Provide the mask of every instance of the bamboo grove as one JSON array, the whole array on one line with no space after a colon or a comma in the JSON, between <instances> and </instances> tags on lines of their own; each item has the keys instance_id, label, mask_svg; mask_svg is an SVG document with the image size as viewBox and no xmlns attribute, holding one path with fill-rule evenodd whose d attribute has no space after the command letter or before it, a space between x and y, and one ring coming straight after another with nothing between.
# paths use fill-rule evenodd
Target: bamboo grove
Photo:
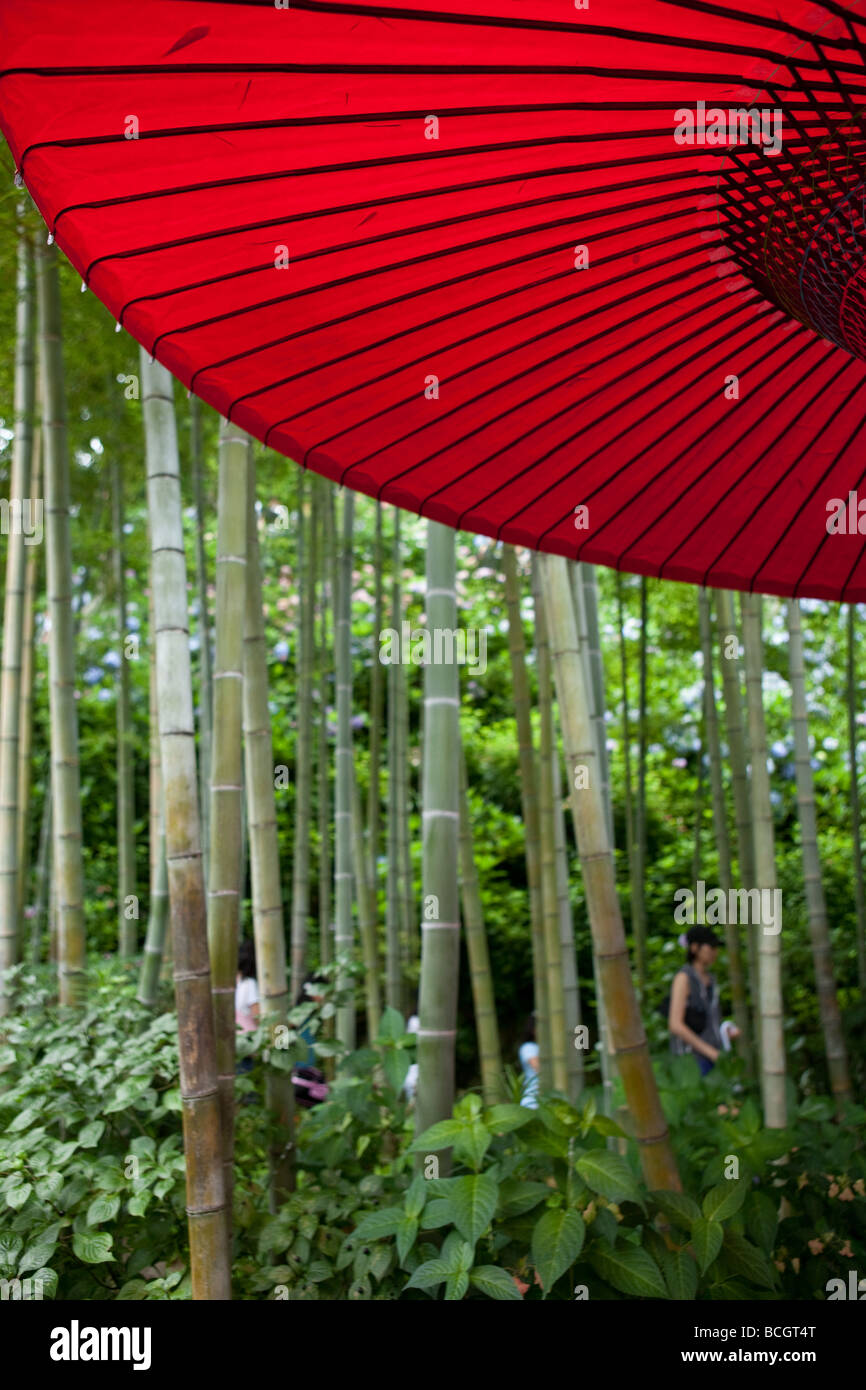
<instances>
[{"instance_id":1,"label":"bamboo grove","mask_svg":"<svg viewBox=\"0 0 866 1390\"><path fill-rule=\"evenodd\" d=\"M344 1052L376 1044L387 1011L418 1015L416 1134L448 1119L468 1077L490 1107L507 1100L518 1013L535 1012L541 1088L578 1101L590 1085L636 1149L650 1190L679 1192L681 1177L653 1066L654 1004L674 959L659 949L657 893L700 880L771 895L779 888L778 766L767 725L768 658L776 681L787 682L798 885L785 859L784 899L801 901L809 959L797 963L813 998L830 1093L841 1107L864 1070L841 1017L866 986L866 905L860 844L857 745L863 706L856 609L845 612L820 690L810 649L813 605L678 588L678 633L666 628L669 587L474 538L412 518L286 463L179 391L168 371L112 330L99 306L79 307L68 271L24 215L18 222L13 357L2 459L7 477L0 717L0 965L51 968L62 1008L79 1011L87 1002L89 959L106 944L136 977L138 999L151 1010L173 988L193 1298L231 1298L237 1070L234 994L239 941L254 939L261 1014L273 1051L311 972L333 969L340 1000L329 1026ZM764 1128L785 1128L796 1048L786 1017L788 926L778 934L724 920L726 983L748 1073L759 1083ZM109 626L119 655L100 755L116 813L112 910L93 937L93 845L86 843L94 760L82 756L80 650L95 620ZM695 797L690 812L666 813L668 838L686 843L690 872L658 865L658 723L651 707L668 640L693 677L691 754L675 759ZM845 713L839 797L855 846L828 900L821 817L829 788L816 789L821 711L832 698ZM270 1209L277 1213L296 1187L294 1092L286 1069L268 1067ZM482 667L454 654L466 633L484 639L509 714L488 741ZM506 763L514 788L501 819L520 852L498 858L485 801L496 799ZM67 376L77 354L66 316L101 345L92 371L74 364L75 421ZM498 978L505 930L497 895L510 874L509 923L518 984ZM111 563L81 532L102 507ZM44 509L43 545L21 523ZM100 439L83 467L82 429ZM8 1018L15 994L3 984L0 1011Z\"/></svg>"}]
</instances>

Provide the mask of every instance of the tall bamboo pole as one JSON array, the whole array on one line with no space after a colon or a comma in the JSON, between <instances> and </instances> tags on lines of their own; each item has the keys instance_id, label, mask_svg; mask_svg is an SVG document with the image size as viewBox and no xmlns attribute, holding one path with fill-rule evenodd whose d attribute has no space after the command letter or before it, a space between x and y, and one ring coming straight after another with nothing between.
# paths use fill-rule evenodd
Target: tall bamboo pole
<instances>
[{"instance_id":1,"label":"tall bamboo pole","mask_svg":"<svg viewBox=\"0 0 866 1390\"><path fill-rule=\"evenodd\" d=\"M149 745L150 762L149 803L150 859L150 895L147 927L140 971L137 997L142 1004L151 1008L156 1002L161 964L164 960L169 910L163 799L159 731L154 608L152 588L149 592Z\"/></svg>"},{"instance_id":2,"label":"tall bamboo pole","mask_svg":"<svg viewBox=\"0 0 866 1390\"><path fill-rule=\"evenodd\" d=\"M593 564L579 563L577 569L582 589L586 617L587 639L587 657L593 694L594 721L601 773L602 789L608 824L608 833L611 846L615 844L612 796L606 729L604 671L600 637L597 572Z\"/></svg>"},{"instance_id":3,"label":"tall bamboo pole","mask_svg":"<svg viewBox=\"0 0 866 1390\"><path fill-rule=\"evenodd\" d=\"M817 833L816 806L811 761L806 695L804 650L800 605L796 599L788 604L789 651L797 794L809 928L819 1010L831 1089L839 1103L851 1098L848 1064L834 977L828 918L822 879Z\"/></svg>"},{"instance_id":4,"label":"tall bamboo pole","mask_svg":"<svg viewBox=\"0 0 866 1390\"><path fill-rule=\"evenodd\" d=\"M584 1085L584 1050L579 1044L578 1029L582 1022L582 1016L572 913L569 889L568 853L563 803L562 772L559 747L555 747L553 754L553 791L555 819L554 823L557 891L565 1019L565 1032L567 1043L568 1096L575 1103Z\"/></svg>"},{"instance_id":5,"label":"tall bamboo pole","mask_svg":"<svg viewBox=\"0 0 866 1390\"><path fill-rule=\"evenodd\" d=\"M207 920L221 1118L223 1177L227 1214L227 1241L231 1241L231 1199L233 1184L235 1048L235 998L239 929L239 890L241 857L243 624L245 610L249 437L225 420L220 427L217 526L215 641L212 750L211 759L210 869Z\"/></svg>"},{"instance_id":6,"label":"tall bamboo pole","mask_svg":"<svg viewBox=\"0 0 866 1390\"><path fill-rule=\"evenodd\" d=\"M751 756L751 794L754 837L756 886L761 893L776 891L776 874L773 819L767 761L767 747L762 695L762 603L759 595L742 595L747 700ZM769 1128L784 1128L786 1121L785 1060L779 932L768 930L763 922L755 928L758 939L761 1078L765 1125Z\"/></svg>"},{"instance_id":7,"label":"tall bamboo pole","mask_svg":"<svg viewBox=\"0 0 866 1390\"><path fill-rule=\"evenodd\" d=\"M59 913L58 950L59 997L61 1005L76 1005L84 998L86 964L78 729L75 695L75 659L72 602L72 571L69 520L69 478L57 252L54 245L40 246L37 252L37 296L40 330L40 371L45 468L45 523L47 547L47 584L50 619L49 655L53 809L52 830L54 841L53 868Z\"/></svg>"},{"instance_id":8,"label":"tall bamboo pole","mask_svg":"<svg viewBox=\"0 0 866 1390\"><path fill-rule=\"evenodd\" d=\"M338 568L338 587L335 624L336 695L338 728L335 767L335 859L334 892L336 917L335 952L337 959L351 957L354 949L354 928L352 902L352 857L351 834L352 806L352 758L351 703L352 699L351 632L354 493L346 491L344 497L342 534ZM337 1013L337 1038L349 1049L355 1048L356 1018L353 981L342 967L338 972L338 988L348 991L348 997Z\"/></svg>"},{"instance_id":9,"label":"tall bamboo pole","mask_svg":"<svg viewBox=\"0 0 866 1390\"><path fill-rule=\"evenodd\" d=\"M483 1095L486 1104L491 1105L501 1098L502 1062L493 984L480 890L474 852L467 772L462 739L459 750L460 800L459 823L460 883L464 927L472 990Z\"/></svg>"},{"instance_id":10,"label":"tall bamboo pole","mask_svg":"<svg viewBox=\"0 0 866 1390\"><path fill-rule=\"evenodd\" d=\"M699 621L704 673L704 709L715 836L719 870L719 885L728 903L732 881L727 812L721 768L721 748L714 679L712 632L709 599L706 589L700 588L698 592ZM735 1023L740 1031L739 1048L745 1060L749 1074L753 1073L754 1061L739 930L736 923L727 920L725 930L726 952Z\"/></svg>"},{"instance_id":11,"label":"tall bamboo pole","mask_svg":"<svg viewBox=\"0 0 866 1390\"><path fill-rule=\"evenodd\" d=\"M22 653L19 705L18 812L18 897L17 920L23 922L28 883L28 872L30 860L30 813L32 774L33 719L33 696L35 667L34 644L35 618L42 546L28 546L25 575L25 594L22 627ZM33 436L31 497L34 508L42 501L41 430L35 427Z\"/></svg>"},{"instance_id":12,"label":"tall bamboo pole","mask_svg":"<svg viewBox=\"0 0 866 1390\"><path fill-rule=\"evenodd\" d=\"M586 765L590 770L587 787L576 788L570 778L571 799L595 951L608 1023L646 1179L651 1189L680 1190L680 1181L653 1073L647 1044L631 976L597 766L588 688L579 649L567 560L557 556L542 555L540 565L568 767Z\"/></svg>"},{"instance_id":13,"label":"tall bamboo pole","mask_svg":"<svg viewBox=\"0 0 866 1390\"><path fill-rule=\"evenodd\" d=\"M568 1087L567 1050L572 1041L566 1035L558 893L556 870L555 819L553 787L553 760L555 748L551 663L544 603L538 576L537 556L533 556L533 590L535 613L536 653L540 729L538 775L539 832L545 964L547 976L547 999L550 1036L550 1078L554 1089L566 1094Z\"/></svg>"},{"instance_id":14,"label":"tall bamboo pole","mask_svg":"<svg viewBox=\"0 0 866 1390\"><path fill-rule=\"evenodd\" d=\"M392 662L387 667L387 757L388 799L386 833L387 863L386 896L386 1001L389 1007L403 1011L403 966L401 948L400 866L398 784L399 739L397 682L404 679L400 663ZM394 517L391 623L393 631L401 632L402 608L400 573L400 512L395 508Z\"/></svg>"},{"instance_id":15,"label":"tall bamboo pole","mask_svg":"<svg viewBox=\"0 0 866 1390\"><path fill-rule=\"evenodd\" d=\"M331 913L330 804L330 787L329 772L330 762L327 709L327 675L330 648L328 634L329 580L333 542L333 524L331 486L329 480L318 478L319 508L322 535L321 560L321 580L319 587L318 691L319 703L318 734L318 829L319 851L318 869L319 889L319 961L324 966L331 961L333 925Z\"/></svg>"},{"instance_id":16,"label":"tall bamboo pole","mask_svg":"<svg viewBox=\"0 0 866 1390\"><path fill-rule=\"evenodd\" d=\"M291 999L288 988L273 763L272 733L268 697L267 653L262 594L261 564L255 503L256 490L254 461L251 457L247 471L247 534L243 640L243 719L253 927L260 1005L260 1023L268 1032L272 1047L279 1045ZM269 1143L271 1210L276 1210L283 1196L294 1189L294 1094L290 1073L269 1066L265 1075L266 1104L274 1127Z\"/></svg>"},{"instance_id":17,"label":"tall bamboo pole","mask_svg":"<svg viewBox=\"0 0 866 1390\"><path fill-rule=\"evenodd\" d=\"M847 708L848 730L849 788L854 857L858 982L861 993L866 991L866 890L863 867L858 780L857 752L855 648L855 606L849 603L847 615Z\"/></svg>"},{"instance_id":18,"label":"tall bamboo pole","mask_svg":"<svg viewBox=\"0 0 866 1390\"><path fill-rule=\"evenodd\" d=\"M642 995L645 987L646 923L647 918L645 881L646 865L646 777L647 731L648 601L648 590L646 576L640 576L640 636L639 659L638 734L638 764L633 848L635 859L634 881L635 893L633 904L633 930L638 966L639 987Z\"/></svg>"},{"instance_id":19,"label":"tall bamboo pole","mask_svg":"<svg viewBox=\"0 0 866 1390\"><path fill-rule=\"evenodd\" d=\"M384 554L382 524L382 504L377 499L375 519L374 578L374 645L376 652L371 674L370 711L370 778L367 808L367 837L370 866L369 877L375 905L378 900L378 871L381 825L381 801L380 768L385 686L384 673L378 658L378 645L384 622L384 581L383 574Z\"/></svg>"},{"instance_id":20,"label":"tall bamboo pole","mask_svg":"<svg viewBox=\"0 0 866 1390\"><path fill-rule=\"evenodd\" d=\"M189 433L195 519L195 561L198 602L199 674L198 726L199 730L199 778L205 884L209 883L210 837L210 793L213 698L211 655L211 639L209 619L207 562L205 546L206 514L203 479L203 456L201 430L201 404L196 396L189 396Z\"/></svg>"},{"instance_id":21,"label":"tall bamboo pole","mask_svg":"<svg viewBox=\"0 0 866 1390\"><path fill-rule=\"evenodd\" d=\"M415 996L416 990L410 990L410 978L415 978L418 970L421 944L416 915L416 907L409 830L410 808L410 776L409 697L407 675L402 664L396 667L396 748L397 848L399 868L399 908L403 1010L407 1017L413 1008L410 996Z\"/></svg>"},{"instance_id":22,"label":"tall bamboo pole","mask_svg":"<svg viewBox=\"0 0 866 1390\"><path fill-rule=\"evenodd\" d=\"M307 513L303 473L299 478L298 519L298 574L300 619L296 645L298 677L296 748L295 763L295 797L291 929L291 979L292 995L295 999L302 989L306 971L309 900L313 714L312 703L313 613L316 558L311 514Z\"/></svg>"},{"instance_id":23,"label":"tall bamboo pole","mask_svg":"<svg viewBox=\"0 0 866 1390\"><path fill-rule=\"evenodd\" d=\"M509 651L518 742L521 800L529 899L536 1026L536 1038L540 1049L541 1081L545 1084L550 1065L551 1047L547 994L547 974L544 953L543 914L537 776L531 726L529 686L526 665L526 650L520 606L520 587L515 549L505 543L502 553L509 634Z\"/></svg>"},{"instance_id":24,"label":"tall bamboo pole","mask_svg":"<svg viewBox=\"0 0 866 1390\"><path fill-rule=\"evenodd\" d=\"M35 397L35 334L33 278L33 247L21 223L18 246L13 455L10 482L2 652L2 673L0 677L0 1014L6 1014L9 1006L2 973L19 958L19 763L20 706L26 570L25 501L30 497Z\"/></svg>"},{"instance_id":25,"label":"tall bamboo pole","mask_svg":"<svg viewBox=\"0 0 866 1390\"><path fill-rule=\"evenodd\" d=\"M616 573L616 587L619 631L620 673L622 696L622 716L625 806L624 811L626 846L629 880L629 914L634 936L634 923L636 887L635 873L636 867L634 840L634 810L631 769L631 732L628 684L628 662L624 622L624 610L621 573ZM638 951L637 938L635 944L636 956Z\"/></svg>"},{"instance_id":26,"label":"tall bamboo pole","mask_svg":"<svg viewBox=\"0 0 866 1390\"><path fill-rule=\"evenodd\" d=\"M164 791L166 849L173 942L175 995L177 1008L192 1289L193 1300L225 1300L230 1298L230 1268L227 1248L219 1099L200 836L181 497L172 380L167 370L141 351L142 399L146 438L161 759Z\"/></svg>"},{"instance_id":27,"label":"tall bamboo pole","mask_svg":"<svg viewBox=\"0 0 866 1390\"><path fill-rule=\"evenodd\" d=\"M427 629L434 647L424 671L423 790L423 843L420 1004L418 1043L418 1088L416 1108L416 1134L452 1114L455 1080L455 1050L460 933L458 887L459 765L459 672L455 662L437 658L436 636L457 630L455 531L431 520L427 532L426 581Z\"/></svg>"},{"instance_id":28,"label":"tall bamboo pole","mask_svg":"<svg viewBox=\"0 0 866 1390\"><path fill-rule=\"evenodd\" d=\"M378 1036L381 1017L381 1004L379 984L378 940L376 907L369 878L369 863L364 837L364 825L361 799L353 762L349 764L352 781L352 858L359 927L364 965L366 1015L368 1040L373 1041Z\"/></svg>"},{"instance_id":29,"label":"tall bamboo pole","mask_svg":"<svg viewBox=\"0 0 866 1390\"><path fill-rule=\"evenodd\" d=\"M33 916L31 921L30 957L32 965L37 965L41 962L42 952L42 929L45 916L48 891L48 877L50 870L50 852L52 800L48 787L44 799L37 856Z\"/></svg>"},{"instance_id":30,"label":"tall bamboo pole","mask_svg":"<svg viewBox=\"0 0 866 1390\"><path fill-rule=\"evenodd\" d=\"M116 807L118 854L118 937L120 958L131 958L137 951L137 915L129 915L128 904L137 899L134 815L134 775L129 666L126 651L126 597L123 520L123 477L117 456L112 459L110 470L114 542L112 560L113 565L120 657L117 686L116 731L117 803Z\"/></svg>"}]
</instances>

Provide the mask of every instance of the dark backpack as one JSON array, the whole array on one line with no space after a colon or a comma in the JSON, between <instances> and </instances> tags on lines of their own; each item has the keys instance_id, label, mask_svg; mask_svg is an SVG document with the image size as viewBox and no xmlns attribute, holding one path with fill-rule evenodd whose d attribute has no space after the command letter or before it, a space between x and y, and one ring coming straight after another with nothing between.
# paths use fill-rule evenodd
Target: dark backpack
<instances>
[{"instance_id":1,"label":"dark backpack","mask_svg":"<svg viewBox=\"0 0 866 1390\"><path fill-rule=\"evenodd\" d=\"M698 983L693 973L686 967L689 978L689 996L686 1007L684 1021L687 1027L700 1037L708 1021L708 1005L712 1003L713 993L713 985L711 981L708 987L707 1004L704 1003ZM669 1012L671 995L669 991L663 1002L659 1008L659 1012L667 1022Z\"/></svg>"}]
</instances>

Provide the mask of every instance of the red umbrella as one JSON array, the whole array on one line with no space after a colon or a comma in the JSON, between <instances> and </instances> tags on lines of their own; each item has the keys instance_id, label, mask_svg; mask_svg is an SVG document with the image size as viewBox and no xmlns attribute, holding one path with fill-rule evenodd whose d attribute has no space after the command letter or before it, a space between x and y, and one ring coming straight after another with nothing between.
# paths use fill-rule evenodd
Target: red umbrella
<instances>
[{"instance_id":1,"label":"red umbrella","mask_svg":"<svg viewBox=\"0 0 866 1390\"><path fill-rule=\"evenodd\" d=\"M750 13L696 0L534 0L456 0L443 10L320 0L150 0L145 8L103 0L0 0L0 121L21 175L59 245L118 322L197 394L276 450L352 487L455 526L630 571L771 593L866 600L866 492L861 431L866 347L864 152L866 145L866 1L750 0Z\"/></svg>"}]
</instances>

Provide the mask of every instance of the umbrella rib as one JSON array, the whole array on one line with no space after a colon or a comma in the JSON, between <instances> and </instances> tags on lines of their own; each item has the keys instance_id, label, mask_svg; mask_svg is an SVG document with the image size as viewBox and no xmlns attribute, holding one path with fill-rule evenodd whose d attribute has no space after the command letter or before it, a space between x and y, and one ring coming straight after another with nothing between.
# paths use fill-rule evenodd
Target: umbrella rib
<instances>
[{"instance_id":1,"label":"umbrella rib","mask_svg":"<svg viewBox=\"0 0 866 1390\"><path fill-rule=\"evenodd\" d=\"M289 384L301 377L340 363L348 358L373 350L410 333L414 333L496 302L513 297L513 291L508 290L490 298L449 312L436 319L404 329L372 344L367 344L343 356L298 373L277 385ZM479 338L490 337L492 333L573 302L575 297L570 294L547 303L540 309L534 308L487 326L463 338L454 340L436 351L444 353L463 346ZM678 272L653 283L637 291L631 291L605 305L606 312L626 302L633 303L645 294L673 283L680 283L691 275L699 273L703 267L698 265L685 272L680 268ZM315 409L322 408L392 376L394 371L389 370L336 393L327 399L316 401ZM675 255L653 265L632 270L612 281L605 281L587 293L596 293L615 283L620 284L634 276L674 263L682 267L683 256ZM574 271L565 271L523 287L520 294L572 275ZM527 346L545 336L582 321L581 314L536 337L525 341L523 346ZM511 348L504 352L500 351L475 364L472 371L510 354ZM401 364L401 370L430 358L428 350L417 358ZM411 396L404 398L388 410L397 409L415 399ZM269 428L268 432L289 421L292 417L284 417ZM688 255L700 254L701 248L694 248ZM610 260L622 259L630 253L626 252ZM373 415L360 423L366 424L377 417ZM394 477L399 478L412 469L407 469ZM583 342L582 347L595 340L591 338ZM594 337L605 336L603 332ZM230 409L235 409L236 401Z\"/></svg>"}]
</instances>

